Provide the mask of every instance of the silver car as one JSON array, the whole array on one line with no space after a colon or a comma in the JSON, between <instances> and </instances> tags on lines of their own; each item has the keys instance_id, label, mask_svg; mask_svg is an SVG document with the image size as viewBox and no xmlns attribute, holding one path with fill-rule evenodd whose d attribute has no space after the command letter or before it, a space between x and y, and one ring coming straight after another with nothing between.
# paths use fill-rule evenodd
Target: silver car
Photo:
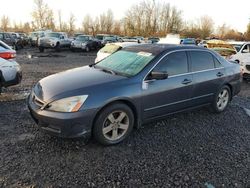
<instances>
[{"instance_id":1,"label":"silver car","mask_svg":"<svg viewBox=\"0 0 250 188\"><path fill-rule=\"evenodd\" d=\"M16 53L17 52L13 50L7 45L1 41L0 42L0 94L2 90L2 87L7 87L18 84L21 82L22 77L22 73L20 65L15 61Z\"/></svg>"}]
</instances>

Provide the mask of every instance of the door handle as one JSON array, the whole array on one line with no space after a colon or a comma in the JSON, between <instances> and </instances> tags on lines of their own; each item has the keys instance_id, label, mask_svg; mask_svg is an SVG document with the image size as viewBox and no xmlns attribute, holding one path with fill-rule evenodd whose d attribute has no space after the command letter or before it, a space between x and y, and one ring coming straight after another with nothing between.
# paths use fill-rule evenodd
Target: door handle
<instances>
[{"instance_id":1,"label":"door handle","mask_svg":"<svg viewBox=\"0 0 250 188\"><path fill-rule=\"evenodd\" d=\"M192 80L188 79L184 79L182 82L182 84L186 85L192 82Z\"/></svg>"},{"instance_id":2,"label":"door handle","mask_svg":"<svg viewBox=\"0 0 250 188\"><path fill-rule=\"evenodd\" d=\"M218 76L216 77L220 77L224 75L222 72L218 72L216 75Z\"/></svg>"}]
</instances>

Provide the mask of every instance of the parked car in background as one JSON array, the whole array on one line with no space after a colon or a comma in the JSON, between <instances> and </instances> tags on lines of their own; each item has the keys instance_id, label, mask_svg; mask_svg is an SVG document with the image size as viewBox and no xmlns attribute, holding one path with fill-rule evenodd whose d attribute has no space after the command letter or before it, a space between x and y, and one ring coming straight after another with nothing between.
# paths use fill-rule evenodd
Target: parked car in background
<instances>
[{"instance_id":1,"label":"parked car in background","mask_svg":"<svg viewBox=\"0 0 250 188\"><path fill-rule=\"evenodd\" d=\"M198 44L198 46L204 47L207 48L207 40L201 40Z\"/></svg>"},{"instance_id":2,"label":"parked car in background","mask_svg":"<svg viewBox=\"0 0 250 188\"><path fill-rule=\"evenodd\" d=\"M28 36L24 33L18 33L22 40L22 45L25 46L29 44L29 40Z\"/></svg>"},{"instance_id":3,"label":"parked car in background","mask_svg":"<svg viewBox=\"0 0 250 188\"><path fill-rule=\"evenodd\" d=\"M168 34L167 35L165 38L160 38L160 42L159 40L158 44L180 44L181 42L180 35L178 34L170 34L172 33Z\"/></svg>"},{"instance_id":4,"label":"parked car in background","mask_svg":"<svg viewBox=\"0 0 250 188\"><path fill-rule=\"evenodd\" d=\"M4 42L0 41L0 95L2 91L2 87L7 87L18 84L21 82L22 77L22 73L20 65L15 61L16 55L16 51L6 44Z\"/></svg>"},{"instance_id":5,"label":"parked car in background","mask_svg":"<svg viewBox=\"0 0 250 188\"><path fill-rule=\"evenodd\" d=\"M208 48L215 51L225 58L228 59L233 55L237 53L236 49L232 45L227 42L220 40L208 40L206 46L206 48Z\"/></svg>"},{"instance_id":6,"label":"parked car in background","mask_svg":"<svg viewBox=\"0 0 250 188\"><path fill-rule=\"evenodd\" d=\"M102 46L106 45L108 43L113 43L118 42L117 38L113 36L105 36L101 42Z\"/></svg>"},{"instance_id":7,"label":"parked car in background","mask_svg":"<svg viewBox=\"0 0 250 188\"><path fill-rule=\"evenodd\" d=\"M246 57L246 58L241 60L239 64L240 64L242 75L243 79L246 80L250 80L250 57Z\"/></svg>"},{"instance_id":8,"label":"parked car in background","mask_svg":"<svg viewBox=\"0 0 250 188\"><path fill-rule=\"evenodd\" d=\"M44 37L39 39L38 43L38 47L40 52L44 52L45 49L55 49L56 51L60 51L61 48L70 48L71 46L72 39L69 39L66 33L62 32L48 32Z\"/></svg>"},{"instance_id":9,"label":"parked car in background","mask_svg":"<svg viewBox=\"0 0 250 188\"><path fill-rule=\"evenodd\" d=\"M75 40L71 42L71 49L72 51L79 50L83 50L87 52L89 52L91 50L95 50L100 48L101 44L98 40L95 40L93 36L87 35L78 35Z\"/></svg>"},{"instance_id":10,"label":"parked car in background","mask_svg":"<svg viewBox=\"0 0 250 188\"><path fill-rule=\"evenodd\" d=\"M237 41L228 41L229 44L233 45L233 47L237 50L235 51L239 52L243 44L247 42Z\"/></svg>"},{"instance_id":11,"label":"parked car in background","mask_svg":"<svg viewBox=\"0 0 250 188\"><path fill-rule=\"evenodd\" d=\"M242 61L250 58L250 42L244 42L246 43L242 44L241 48L239 50L236 54L231 56L230 59L230 60L238 62L238 63L242 62Z\"/></svg>"},{"instance_id":12,"label":"parked car in background","mask_svg":"<svg viewBox=\"0 0 250 188\"><path fill-rule=\"evenodd\" d=\"M121 43L111 43L107 44L102 48L98 51L97 56L95 60L95 64L96 63L104 59L110 55L122 49L122 48L134 45L138 45L138 43L134 42L123 42Z\"/></svg>"},{"instance_id":13,"label":"parked car in background","mask_svg":"<svg viewBox=\"0 0 250 188\"><path fill-rule=\"evenodd\" d=\"M9 31L10 36L11 34L12 36L15 40L16 45L15 49L18 50L24 47L23 42L21 37L18 33L10 32Z\"/></svg>"},{"instance_id":14,"label":"parked car in background","mask_svg":"<svg viewBox=\"0 0 250 188\"><path fill-rule=\"evenodd\" d=\"M137 38L138 43L144 43L145 41L144 37L140 36L135 36L136 40Z\"/></svg>"},{"instance_id":15,"label":"parked car in background","mask_svg":"<svg viewBox=\"0 0 250 188\"><path fill-rule=\"evenodd\" d=\"M41 80L34 86L28 99L28 107L34 120L43 131L56 136L65 137L77 137L87 135L93 135L98 142L105 145L110 145L119 143L128 137L132 131L134 127L139 128L141 124L178 112L203 106L209 106L214 112L219 113L225 111L233 97L240 92L240 86L241 80L239 64L229 62L213 51L203 48L193 46L146 44L133 46L127 47L113 54L96 64L78 68L52 75Z\"/></svg>"},{"instance_id":16,"label":"parked car in background","mask_svg":"<svg viewBox=\"0 0 250 188\"><path fill-rule=\"evenodd\" d=\"M160 38L156 37L149 37L148 39L148 43L152 43L152 44L156 43L160 41Z\"/></svg>"},{"instance_id":17,"label":"parked car in background","mask_svg":"<svg viewBox=\"0 0 250 188\"><path fill-rule=\"evenodd\" d=\"M181 40L181 44L186 45L196 45L196 40L193 38L186 38Z\"/></svg>"},{"instance_id":18,"label":"parked car in background","mask_svg":"<svg viewBox=\"0 0 250 188\"><path fill-rule=\"evenodd\" d=\"M123 42L135 42L140 43L140 41L135 37L126 37L128 36L122 38Z\"/></svg>"},{"instance_id":19,"label":"parked car in background","mask_svg":"<svg viewBox=\"0 0 250 188\"><path fill-rule=\"evenodd\" d=\"M38 46L38 42L40 38L43 38L46 34L51 32L51 30L46 30L44 31L39 31L31 32L29 35L29 41L30 45L34 47L34 46Z\"/></svg>"},{"instance_id":20,"label":"parked car in background","mask_svg":"<svg viewBox=\"0 0 250 188\"><path fill-rule=\"evenodd\" d=\"M8 45L13 49L17 49L17 45L16 41L10 33L4 32L0 32L0 41L2 41Z\"/></svg>"}]
</instances>

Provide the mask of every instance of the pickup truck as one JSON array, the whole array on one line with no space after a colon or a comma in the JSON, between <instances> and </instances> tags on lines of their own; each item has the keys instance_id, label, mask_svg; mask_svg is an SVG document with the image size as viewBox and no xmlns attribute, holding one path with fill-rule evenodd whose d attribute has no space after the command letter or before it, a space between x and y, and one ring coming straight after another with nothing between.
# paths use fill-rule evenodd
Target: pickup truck
<instances>
[{"instance_id":1,"label":"pickup truck","mask_svg":"<svg viewBox=\"0 0 250 188\"><path fill-rule=\"evenodd\" d=\"M38 47L40 52L44 52L45 49L55 49L56 51L60 51L61 48L70 48L72 40L73 39L69 39L66 33L62 32L50 32L45 35L45 37L39 39L38 43Z\"/></svg>"}]
</instances>

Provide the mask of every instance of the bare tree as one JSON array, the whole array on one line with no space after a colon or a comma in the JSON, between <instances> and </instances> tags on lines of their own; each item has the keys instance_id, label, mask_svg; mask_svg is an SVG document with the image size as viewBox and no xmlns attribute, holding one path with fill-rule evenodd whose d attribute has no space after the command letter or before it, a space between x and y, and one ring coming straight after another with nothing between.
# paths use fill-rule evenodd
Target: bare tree
<instances>
[{"instance_id":1,"label":"bare tree","mask_svg":"<svg viewBox=\"0 0 250 188\"><path fill-rule=\"evenodd\" d=\"M201 38L205 39L206 38L210 36L212 34L214 29L213 30L214 23L212 19L213 18L211 18L208 16L202 16L199 20L199 26L201 34Z\"/></svg>"},{"instance_id":2,"label":"bare tree","mask_svg":"<svg viewBox=\"0 0 250 188\"><path fill-rule=\"evenodd\" d=\"M75 29L75 23L76 19L74 15L72 13L70 14L69 23L69 34L72 35Z\"/></svg>"},{"instance_id":3,"label":"bare tree","mask_svg":"<svg viewBox=\"0 0 250 188\"><path fill-rule=\"evenodd\" d=\"M88 13L84 18L82 24L83 30L85 34L90 34L92 31L91 32L92 28L93 27L94 27L92 19L90 15Z\"/></svg>"},{"instance_id":4,"label":"bare tree","mask_svg":"<svg viewBox=\"0 0 250 188\"><path fill-rule=\"evenodd\" d=\"M48 5L42 0L34 0L35 6L34 11L32 13L33 21L34 19L33 23L36 28L46 28L53 29L55 28L54 17L52 9L50 9Z\"/></svg>"},{"instance_id":5,"label":"bare tree","mask_svg":"<svg viewBox=\"0 0 250 188\"><path fill-rule=\"evenodd\" d=\"M245 39L249 41L250 41L250 21L247 27L247 30L245 34Z\"/></svg>"},{"instance_id":6,"label":"bare tree","mask_svg":"<svg viewBox=\"0 0 250 188\"><path fill-rule=\"evenodd\" d=\"M124 21L125 26L124 27L126 31L129 35L145 35L143 36L158 35L165 36L167 33L172 32L178 32L181 30L182 24L182 20L181 11L177 10L177 8L173 7L170 6L170 4L153 1L145 0L140 3L131 7L126 13Z\"/></svg>"},{"instance_id":7,"label":"bare tree","mask_svg":"<svg viewBox=\"0 0 250 188\"><path fill-rule=\"evenodd\" d=\"M59 10L58 13L59 29L61 32L62 30L63 23L62 20L61 10Z\"/></svg>"},{"instance_id":8,"label":"bare tree","mask_svg":"<svg viewBox=\"0 0 250 188\"><path fill-rule=\"evenodd\" d=\"M1 29L4 31L8 31L8 29L10 26L10 21L9 17L4 15L3 17L2 15L1 22Z\"/></svg>"}]
</instances>

